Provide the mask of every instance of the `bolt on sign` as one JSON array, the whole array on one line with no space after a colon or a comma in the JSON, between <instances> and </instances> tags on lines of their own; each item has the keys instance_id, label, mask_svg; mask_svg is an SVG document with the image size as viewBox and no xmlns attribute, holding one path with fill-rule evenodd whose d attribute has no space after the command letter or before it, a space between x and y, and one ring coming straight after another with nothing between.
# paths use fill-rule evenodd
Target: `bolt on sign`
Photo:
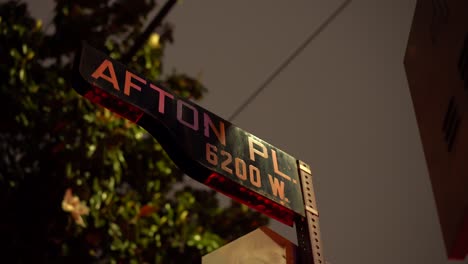
<instances>
[{"instance_id":1,"label":"bolt on sign","mask_svg":"<svg viewBox=\"0 0 468 264\"><path fill-rule=\"evenodd\" d=\"M99 104L145 128L151 135L155 137L178 166L191 177L259 211L292 227L295 213L304 216L304 204L296 159L288 154L188 100L183 99L159 83L151 81L133 72L120 63L110 58L101 52L84 43L80 52L76 55L73 73L73 88L79 93L93 102Z\"/></svg>"}]
</instances>

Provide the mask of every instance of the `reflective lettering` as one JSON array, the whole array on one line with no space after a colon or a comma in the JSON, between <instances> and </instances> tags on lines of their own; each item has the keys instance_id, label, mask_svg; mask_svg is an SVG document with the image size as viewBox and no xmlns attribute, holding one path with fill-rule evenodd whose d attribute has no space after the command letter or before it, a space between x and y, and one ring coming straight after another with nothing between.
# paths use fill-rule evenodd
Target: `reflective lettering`
<instances>
[{"instance_id":1,"label":"reflective lettering","mask_svg":"<svg viewBox=\"0 0 468 264\"><path fill-rule=\"evenodd\" d=\"M128 96L130 95L130 89L133 88L139 91L141 91L141 87L131 81L133 80L131 79L135 79L144 84L146 84L146 80L145 80L138 76L128 71L126 71L125 81L124 88L124 94Z\"/></svg>"},{"instance_id":2,"label":"reflective lettering","mask_svg":"<svg viewBox=\"0 0 468 264\"><path fill-rule=\"evenodd\" d=\"M270 185L274 196L275 195L277 197L279 196L281 200L284 200L285 196L284 191L284 182L277 179L278 178L273 177L269 174L268 174Z\"/></svg>"},{"instance_id":3,"label":"reflective lettering","mask_svg":"<svg viewBox=\"0 0 468 264\"><path fill-rule=\"evenodd\" d=\"M219 124L219 129L217 129L208 114L204 113L203 119L204 117L204 133L205 137L209 138L210 134L210 128L211 128L218 139L225 147L226 143L225 130L224 122L220 121Z\"/></svg>"},{"instance_id":4,"label":"reflective lettering","mask_svg":"<svg viewBox=\"0 0 468 264\"><path fill-rule=\"evenodd\" d=\"M276 151L272 149L271 152L272 152L272 156L274 171L277 174L290 181L291 181L291 178L287 175L280 171L279 172L277 157Z\"/></svg>"},{"instance_id":5,"label":"reflective lettering","mask_svg":"<svg viewBox=\"0 0 468 264\"><path fill-rule=\"evenodd\" d=\"M250 181L252 184L253 185L257 187L261 187L261 179L260 172L258 168L252 165L249 165L249 171Z\"/></svg>"},{"instance_id":6,"label":"reflective lettering","mask_svg":"<svg viewBox=\"0 0 468 264\"><path fill-rule=\"evenodd\" d=\"M101 78L111 83L116 90L120 91L115 73L115 71L112 62L106 59L101 64L93 73L91 76L95 79L97 79ZM110 76L105 75L104 72L107 68L109 71Z\"/></svg>"},{"instance_id":7,"label":"reflective lettering","mask_svg":"<svg viewBox=\"0 0 468 264\"><path fill-rule=\"evenodd\" d=\"M168 97L172 99L174 99L174 95L171 94L156 86L151 83L150 84L150 88L151 88L159 93L159 99L158 112L164 114L165 112L165 98Z\"/></svg>"},{"instance_id":8,"label":"reflective lettering","mask_svg":"<svg viewBox=\"0 0 468 264\"><path fill-rule=\"evenodd\" d=\"M177 118L179 122L188 127L194 130L194 131L198 131L199 126L198 121L198 112L196 108L188 104L181 100L178 100L177 103ZM192 110L193 116L193 124L191 124L183 119L183 108L184 106L189 109Z\"/></svg>"},{"instance_id":9,"label":"reflective lettering","mask_svg":"<svg viewBox=\"0 0 468 264\"><path fill-rule=\"evenodd\" d=\"M255 161L255 155L253 154L258 154L258 155L263 157L264 158L268 158L268 155L266 147L259 141L258 141L251 137L248 137L249 148L250 158L253 161ZM255 143L257 146L261 147L262 150L260 151L254 148L253 144Z\"/></svg>"}]
</instances>

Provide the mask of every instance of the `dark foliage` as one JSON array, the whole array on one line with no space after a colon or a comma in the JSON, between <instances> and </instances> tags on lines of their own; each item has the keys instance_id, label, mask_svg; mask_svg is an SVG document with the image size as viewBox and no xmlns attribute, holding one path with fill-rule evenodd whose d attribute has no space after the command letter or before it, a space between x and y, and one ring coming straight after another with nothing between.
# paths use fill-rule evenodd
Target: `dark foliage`
<instances>
[{"instance_id":1,"label":"dark foliage","mask_svg":"<svg viewBox=\"0 0 468 264\"><path fill-rule=\"evenodd\" d=\"M82 98L70 88L69 79L73 54L81 40L86 40L118 60L131 45L133 40L141 31L146 17L156 4L154 0L116 0L112 1L70 0L56 0L55 15L47 33L41 22L31 17L25 4L14 2L0 4L0 241L1 256L8 263L197 263L202 255L219 247L224 243L266 223L267 219L236 203L225 209L219 207L214 191L196 190L188 186L174 192L174 184L182 181L183 175L170 160L157 142L139 127ZM127 66L151 79L165 82L167 86L184 97L199 99L206 90L197 80L183 74L173 74L163 78L161 60L165 46L172 38L170 26L164 25L159 28L159 43L148 42L135 56Z\"/></svg>"}]
</instances>

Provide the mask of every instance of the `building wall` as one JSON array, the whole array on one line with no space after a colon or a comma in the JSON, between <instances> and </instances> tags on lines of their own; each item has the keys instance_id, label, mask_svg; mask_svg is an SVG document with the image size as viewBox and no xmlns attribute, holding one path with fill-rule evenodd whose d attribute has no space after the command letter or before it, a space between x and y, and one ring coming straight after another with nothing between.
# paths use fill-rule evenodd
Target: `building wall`
<instances>
[{"instance_id":1,"label":"building wall","mask_svg":"<svg viewBox=\"0 0 468 264\"><path fill-rule=\"evenodd\" d=\"M468 34L468 1L418 0L405 57L405 66L409 85L431 181L447 253L450 259L464 259L468 251L468 236L467 232L468 224L468 120L467 116L468 90L468 40L464 43L465 38ZM467 65L461 68L459 63L464 45L467 53L465 58Z\"/></svg>"},{"instance_id":2,"label":"building wall","mask_svg":"<svg viewBox=\"0 0 468 264\"><path fill-rule=\"evenodd\" d=\"M254 264L272 263L285 264L291 264L295 263L295 258L294 254L296 246L267 227L261 227L235 240L208 254L203 256L202 260L202 264L216 264L220 263L229 264L245 263Z\"/></svg>"}]
</instances>

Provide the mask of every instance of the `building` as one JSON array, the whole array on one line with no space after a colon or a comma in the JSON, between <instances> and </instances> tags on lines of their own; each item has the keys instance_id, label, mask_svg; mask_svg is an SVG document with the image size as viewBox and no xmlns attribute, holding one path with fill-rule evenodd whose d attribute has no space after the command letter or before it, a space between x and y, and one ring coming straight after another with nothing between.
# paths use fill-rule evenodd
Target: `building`
<instances>
[{"instance_id":1,"label":"building","mask_svg":"<svg viewBox=\"0 0 468 264\"><path fill-rule=\"evenodd\" d=\"M418 0L416 7L404 61L406 72L417 120L440 222L441 229L449 259L458 260L464 260L468 252L468 99L468 1L430 0Z\"/></svg>"},{"instance_id":2,"label":"building","mask_svg":"<svg viewBox=\"0 0 468 264\"><path fill-rule=\"evenodd\" d=\"M296 259L295 255L296 247L294 244L272 230L266 227L261 227L241 237L202 257L202 264L216 264L221 263L230 264L243 263L256 264L267 263L290 264L296 263Z\"/></svg>"}]
</instances>

